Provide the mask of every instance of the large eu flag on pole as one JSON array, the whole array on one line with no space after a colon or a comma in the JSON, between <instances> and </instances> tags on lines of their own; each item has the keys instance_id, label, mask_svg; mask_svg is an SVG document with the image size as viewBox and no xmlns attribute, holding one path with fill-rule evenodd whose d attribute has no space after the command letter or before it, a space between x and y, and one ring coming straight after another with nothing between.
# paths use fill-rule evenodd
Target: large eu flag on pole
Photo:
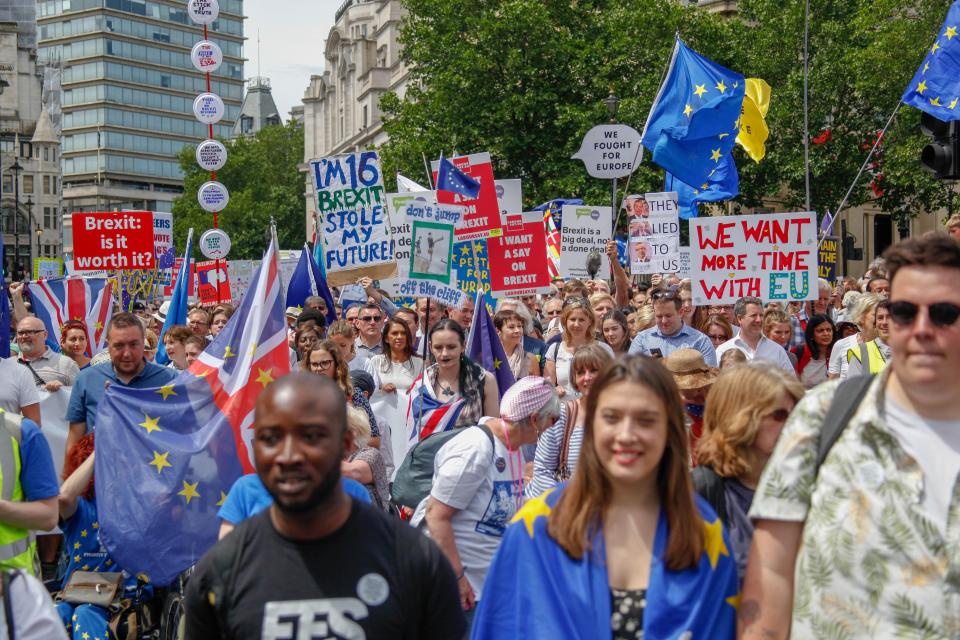
<instances>
[{"instance_id":1,"label":"large eu flag on pole","mask_svg":"<svg viewBox=\"0 0 960 640\"><path fill-rule=\"evenodd\" d=\"M252 472L252 425L255 400L268 384L289 372L288 349L276 246L273 241L238 311L193 365L170 384L156 389L135 389L119 385L110 386L100 403L97 417L95 479L102 542L122 568L133 574L142 573L155 584L166 585L215 545L219 524L217 513L234 481L243 474Z\"/></svg>"},{"instance_id":2,"label":"large eu flag on pole","mask_svg":"<svg viewBox=\"0 0 960 640\"><path fill-rule=\"evenodd\" d=\"M305 244L296 268L287 286L286 301L286 307L302 308L306 299L311 296L320 296L324 299L327 311L325 318L328 326L336 321L336 307L331 293L326 282L321 273L318 265L306 244Z\"/></svg>"},{"instance_id":3,"label":"large eu flag on pole","mask_svg":"<svg viewBox=\"0 0 960 640\"><path fill-rule=\"evenodd\" d=\"M948 12L947 17L923 61L901 98L904 103L930 114L943 121L960 120L960 50L960 0L953 3Z\"/></svg>"},{"instance_id":4,"label":"large eu flag on pole","mask_svg":"<svg viewBox=\"0 0 960 640\"><path fill-rule=\"evenodd\" d=\"M735 198L739 192L739 179L737 169L731 153L728 153L721 161L716 169L712 171L707 180L696 187L686 184L667 171L665 175L664 192L677 192L678 196L679 217L683 219L694 218L698 216L698 204L705 202L718 202Z\"/></svg>"},{"instance_id":5,"label":"large eu flag on pole","mask_svg":"<svg viewBox=\"0 0 960 640\"><path fill-rule=\"evenodd\" d=\"M653 104L642 137L642 144L652 152L654 162L688 185L695 186L703 184L735 145L745 89L744 77L717 64L691 50L677 38L668 73Z\"/></svg>"},{"instance_id":6,"label":"large eu flag on pole","mask_svg":"<svg viewBox=\"0 0 960 640\"><path fill-rule=\"evenodd\" d=\"M170 302L158 341L156 359L158 364L165 365L171 361L166 352L163 337L169 328L175 325L186 325L188 311L191 280L192 243L193 229L189 228L184 256L171 297Z\"/></svg>"},{"instance_id":7,"label":"large eu flag on pole","mask_svg":"<svg viewBox=\"0 0 960 640\"><path fill-rule=\"evenodd\" d=\"M500 398L514 384L515 379L509 365L508 360L485 303L482 289L478 289L475 301L476 307L466 347L467 355L485 369L493 374L497 382Z\"/></svg>"}]
</instances>

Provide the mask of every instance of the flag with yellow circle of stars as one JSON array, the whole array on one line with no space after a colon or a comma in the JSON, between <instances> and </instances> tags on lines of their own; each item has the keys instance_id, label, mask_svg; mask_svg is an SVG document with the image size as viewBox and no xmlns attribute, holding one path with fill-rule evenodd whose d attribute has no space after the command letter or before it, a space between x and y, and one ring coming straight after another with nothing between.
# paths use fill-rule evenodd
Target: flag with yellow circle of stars
<instances>
[{"instance_id":1,"label":"flag with yellow circle of stars","mask_svg":"<svg viewBox=\"0 0 960 640\"><path fill-rule=\"evenodd\" d=\"M611 598L602 531L592 541L592 547L579 559L572 558L548 533L548 522L565 488L559 487L527 502L507 529L488 572L473 623L471 638L475 640L531 637L530 629L535 628L537 638L590 639L611 637ZM665 512L661 512L656 530L643 618L643 638L731 640L735 637L735 618L739 602L737 570L729 540L722 524L704 500L697 497L697 505L703 518L704 548L697 566L681 570L670 570L663 560L669 539Z\"/></svg>"},{"instance_id":2,"label":"flag with yellow circle of stars","mask_svg":"<svg viewBox=\"0 0 960 640\"><path fill-rule=\"evenodd\" d=\"M903 103L914 107L944 121L960 120L960 59L960 0L956 0L951 6L945 20L934 41L927 50L924 60L902 96Z\"/></svg>"},{"instance_id":3,"label":"flag with yellow circle of stars","mask_svg":"<svg viewBox=\"0 0 960 640\"><path fill-rule=\"evenodd\" d=\"M468 356L493 375L497 383L500 397L516 382L509 365L508 359L487 308L484 300L482 291L477 291L475 302L476 307L466 346L466 352ZM518 348L523 349L522 343Z\"/></svg>"},{"instance_id":4,"label":"flag with yellow circle of stars","mask_svg":"<svg viewBox=\"0 0 960 640\"><path fill-rule=\"evenodd\" d=\"M678 196L679 217L683 219L698 218L698 207L700 203L725 201L736 197L739 192L739 178L736 166L731 153L728 153L713 171L705 182L695 188L677 179L669 172L665 172L664 192L676 192Z\"/></svg>"},{"instance_id":5,"label":"flag with yellow circle of stars","mask_svg":"<svg viewBox=\"0 0 960 640\"><path fill-rule=\"evenodd\" d=\"M254 404L265 387L290 371L283 298L276 247L272 242L241 305L221 332L192 365L167 386L146 390L112 384L99 404L97 419L95 481L102 542L112 557L128 572L145 574L154 584L166 585L195 562L215 544L220 523L216 514L235 480L252 470L252 427Z\"/></svg>"},{"instance_id":6,"label":"flag with yellow circle of stars","mask_svg":"<svg viewBox=\"0 0 960 640\"><path fill-rule=\"evenodd\" d=\"M653 161L686 184L694 186L706 183L711 173L730 152L736 141L745 89L745 80L741 74L731 71L696 53L677 38L667 75L653 103L642 137L642 144L652 152Z\"/></svg>"}]
</instances>

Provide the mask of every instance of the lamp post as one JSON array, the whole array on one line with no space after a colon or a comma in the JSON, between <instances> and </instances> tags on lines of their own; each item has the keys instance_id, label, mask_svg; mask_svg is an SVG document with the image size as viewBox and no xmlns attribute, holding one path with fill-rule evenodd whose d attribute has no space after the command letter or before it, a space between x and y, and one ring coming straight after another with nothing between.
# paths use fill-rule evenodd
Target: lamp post
<instances>
[{"instance_id":1,"label":"lamp post","mask_svg":"<svg viewBox=\"0 0 960 640\"><path fill-rule=\"evenodd\" d=\"M14 225L15 247L14 267L11 274L14 279L18 281L22 280L19 247L19 208L20 204L19 195L19 174L23 168L18 161L18 153L16 149L14 151L14 162L10 169L14 172L14 186L15 200L14 217L13 221Z\"/></svg>"},{"instance_id":2,"label":"lamp post","mask_svg":"<svg viewBox=\"0 0 960 640\"><path fill-rule=\"evenodd\" d=\"M610 123L614 125L617 121L617 116L620 99L615 94L611 85L608 96L602 101L606 106ZM617 205L617 178L611 179L611 190L612 214L616 221L618 208ZM616 229L612 230L615 234Z\"/></svg>"},{"instance_id":3,"label":"lamp post","mask_svg":"<svg viewBox=\"0 0 960 640\"><path fill-rule=\"evenodd\" d=\"M27 231L29 234L30 224L33 218L32 213L32 207L34 203L32 200L32 196L28 195L27 199L24 205L27 210ZM27 253L28 251L28 263L26 271L32 274L32 259L30 255L32 242L31 244L28 237ZM39 248L36 256L39 257Z\"/></svg>"}]
</instances>

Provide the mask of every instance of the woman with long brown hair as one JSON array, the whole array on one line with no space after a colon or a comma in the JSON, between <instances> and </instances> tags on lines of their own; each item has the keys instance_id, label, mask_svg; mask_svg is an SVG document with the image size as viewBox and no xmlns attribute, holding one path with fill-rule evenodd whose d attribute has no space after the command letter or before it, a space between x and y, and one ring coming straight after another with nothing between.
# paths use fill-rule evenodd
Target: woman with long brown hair
<instances>
[{"instance_id":1,"label":"woman with long brown hair","mask_svg":"<svg viewBox=\"0 0 960 640\"><path fill-rule=\"evenodd\" d=\"M662 638L695 637L734 638L737 588L736 568L722 524L704 500L694 496L688 465L688 444L681 398L671 375L658 361L640 356L621 357L602 372L589 391L581 458L571 482L526 503L507 532L491 568L475 619L472 638Z\"/></svg>"}]
</instances>

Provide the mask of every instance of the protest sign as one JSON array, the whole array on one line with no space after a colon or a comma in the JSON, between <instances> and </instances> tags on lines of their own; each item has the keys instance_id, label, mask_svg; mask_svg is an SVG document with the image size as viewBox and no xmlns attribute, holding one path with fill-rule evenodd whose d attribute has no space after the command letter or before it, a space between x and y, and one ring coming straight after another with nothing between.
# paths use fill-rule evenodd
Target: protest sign
<instances>
[{"instance_id":1,"label":"protest sign","mask_svg":"<svg viewBox=\"0 0 960 640\"><path fill-rule=\"evenodd\" d=\"M346 285L341 288L339 297L337 301L341 308L341 317L345 317L347 309L352 306L358 304L362 305L367 303L368 297L363 287L357 284Z\"/></svg>"},{"instance_id":2,"label":"protest sign","mask_svg":"<svg viewBox=\"0 0 960 640\"><path fill-rule=\"evenodd\" d=\"M226 261L211 260L197 263L195 268L197 297L201 305L216 304L224 302L230 302L231 298L229 275Z\"/></svg>"},{"instance_id":3,"label":"protest sign","mask_svg":"<svg viewBox=\"0 0 960 640\"><path fill-rule=\"evenodd\" d=\"M419 205L436 204L436 191L419 191L387 194L385 198L387 206L391 232L392 252L397 264L396 277L381 279L381 286L390 293L392 297L400 297L400 284L408 278L411 255L412 231L412 223L407 219L405 208L408 204L415 203Z\"/></svg>"},{"instance_id":4,"label":"protest sign","mask_svg":"<svg viewBox=\"0 0 960 640\"><path fill-rule=\"evenodd\" d=\"M815 213L785 213L695 218L690 220L691 272L693 301L695 305L729 304L744 296L754 296L773 301L799 301L816 299L818 294L816 253L817 245L817 222Z\"/></svg>"},{"instance_id":5,"label":"protest sign","mask_svg":"<svg viewBox=\"0 0 960 640\"><path fill-rule=\"evenodd\" d=\"M466 207L465 223L456 233L456 240L461 241L487 237L491 231L500 227L500 207L498 202L490 155L484 152L449 159L457 168L480 183L480 191L477 199L471 199L452 192L437 191L438 203L457 204ZM439 162L433 160L431 168L434 181L436 181Z\"/></svg>"},{"instance_id":6,"label":"protest sign","mask_svg":"<svg viewBox=\"0 0 960 640\"><path fill-rule=\"evenodd\" d=\"M689 247L680 247L678 253L678 269L667 273L675 273L681 279L689 279L691 276L691 251Z\"/></svg>"},{"instance_id":7,"label":"protest sign","mask_svg":"<svg viewBox=\"0 0 960 640\"><path fill-rule=\"evenodd\" d=\"M232 260L228 262L228 274L231 288L231 292L235 300L241 300L249 289L253 274L257 266L259 266L259 261L245 260Z\"/></svg>"},{"instance_id":8,"label":"protest sign","mask_svg":"<svg viewBox=\"0 0 960 640\"><path fill-rule=\"evenodd\" d=\"M818 251L818 267L819 277L831 282L837 280L839 249L839 236L826 236L821 239Z\"/></svg>"},{"instance_id":9,"label":"protest sign","mask_svg":"<svg viewBox=\"0 0 960 640\"><path fill-rule=\"evenodd\" d=\"M564 276L582 279L590 278L587 263L588 258L595 255L600 258L598 278L605 280L610 278L609 260L605 256L606 244L610 238L612 207L577 205L565 205L562 207L560 252L558 262L558 269Z\"/></svg>"},{"instance_id":10,"label":"protest sign","mask_svg":"<svg viewBox=\"0 0 960 640\"><path fill-rule=\"evenodd\" d=\"M58 258L44 258L34 258L33 263L33 278L35 281L44 278L53 278L62 276L63 260Z\"/></svg>"},{"instance_id":11,"label":"protest sign","mask_svg":"<svg viewBox=\"0 0 960 640\"><path fill-rule=\"evenodd\" d=\"M485 299L488 306L495 307L496 301L490 290L490 275L486 242L478 240L459 242L454 245L453 265L458 287L471 300L475 299L478 287L482 286L485 291Z\"/></svg>"},{"instance_id":12,"label":"protest sign","mask_svg":"<svg viewBox=\"0 0 960 640\"><path fill-rule=\"evenodd\" d=\"M80 274L98 270L130 270L153 269L155 265L155 253L153 237L153 213L145 211L127 211L123 212L73 212L72 218L74 250L73 263L74 272Z\"/></svg>"},{"instance_id":13,"label":"protest sign","mask_svg":"<svg viewBox=\"0 0 960 640\"><path fill-rule=\"evenodd\" d=\"M157 271L156 283L165 285L170 283L172 276L172 269L176 256L173 233L172 213L158 212L153 212L153 238L157 263L156 267Z\"/></svg>"},{"instance_id":14,"label":"protest sign","mask_svg":"<svg viewBox=\"0 0 960 640\"><path fill-rule=\"evenodd\" d=\"M391 221L399 227L405 245L404 252L410 254L407 263L402 271L406 271L406 277L399 280L399 295L404 296L426 296L436 299L444 304L458 307L462 305L463 294L456 287L456 275L453 269L453 251L456 230L464 223L466 207L432 202L430 197L413 194L404 194L407 198L393 198L393 204L398 205L395 211L391 211ZM408 245L406 238L408 233L409 237Z\"/></svg>"},{"instance_id":15,"label":"protest sign","mask_svg":"<svg viewBox=\"0 0 960 640\"><path fill-rule=\"evenodd\" d=\"M518 213L522 211L522 181L519 179L503 179L501 180L495 180L495 188L501 215L512 213Z\"/></svg>"},{"instance_id":16,"label":"protest sign","mask_svg":"<svg viewBox=\"0 0 960 640\"><path fill-rule=\"evenodd\" d=\"M621 124L596 125L584 136L579 150L572 158L582 160L589 175L596 178L610 179L624 177L633 172L634 163L640 162L641 136L634 128Z\"/></svg>"},{"instance_id":17,"label":"protest sign","mask_svg":"<svg viewBox=\"0 0 960 640\"><path fill-rule=\"evenodd\" d=\"M392 253L389 221L384 201L384 189L379 157L376 151L366 151L310 161L318 213L320 217L323 267L329 285L336 286L351 283L364 276L376 279L390 277L396 274L396 262Z\"/></svg>"},{"instance_id":18,"label":"protest sign","mask_svg":"<svg viewBox=\"0 0 960 640\"><path fill-rule=\"evenodd\" d=\"M505 216L502 235L488 238L487 243L491 290L494 297L515 296L549 292L550 288L550 277L547 266L547 252L542 213L535 211Z\"/></svg>"},{"instance_id":19,"label":"protest sign","mask_svg":"<svg viewBox=\"0 0 960 640\"><path fill-rule=\"evenodd\" d=\"M628 196L625 201L628 217L629 250L631 274L647 274L676 272L678 267L679 230L678 201L676 192L667 192Z\"/></svg>"}]
</instances>

